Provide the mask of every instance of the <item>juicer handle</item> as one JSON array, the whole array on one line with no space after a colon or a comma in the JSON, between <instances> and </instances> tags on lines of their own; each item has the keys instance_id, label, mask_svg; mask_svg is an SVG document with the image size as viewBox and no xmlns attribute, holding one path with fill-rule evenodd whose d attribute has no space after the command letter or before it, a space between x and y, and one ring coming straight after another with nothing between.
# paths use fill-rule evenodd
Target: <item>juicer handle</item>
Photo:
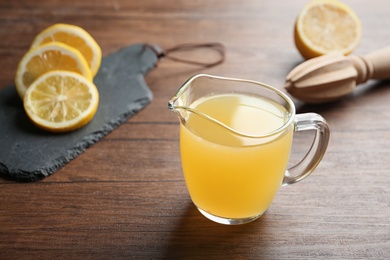
<instances>
[{"instance_id":1,"label":"juicer handle","mask_svg":"<svg viewBox=\"0 0 390 260\"><path fill-rule=\"evenodd\" d=\"M390 78L390 46L389 46L382 49L375 51L364 56L364 58L372 64L373 68L373 73L371 77L373 79L386 79Z\"/></svg>"},{"instance_id":2,"label":"juicer handle","mask_svg":"<svg viewBox=\"0 0 390 260\"><path fill-rule=\"evenodd\" d=\"M330 134L329 127L325 119L321 116L315 113L296 114L295 121L295 132L299 131L314 130L315 132L315 136L312 144L309 150L303 159L298 163L294 166L288 169L285 174L282 184L283 186L293 184L302 180L312 173L319 163L323 157L327 148L329 140Z\"/></svg>"},{"instance_id":3,"label":"juicer handle","mask_svg":"<svg viewBox=\"0 0 390 260\"><path fill-rule=\"evenodd\" d=\"M370 79L390 79L390 46L374 51L366 55L362 56L352 55L347 58L351 61L357 72L357 76L356 83L357 84L363 83Z\"/></svg>"}]
</instances>

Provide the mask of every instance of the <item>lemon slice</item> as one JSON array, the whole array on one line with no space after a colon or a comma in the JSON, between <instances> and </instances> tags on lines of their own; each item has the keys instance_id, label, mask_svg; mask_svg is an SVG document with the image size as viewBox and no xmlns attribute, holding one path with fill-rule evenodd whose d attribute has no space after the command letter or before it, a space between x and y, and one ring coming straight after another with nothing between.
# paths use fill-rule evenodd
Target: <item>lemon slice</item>
<instances>
[{"instance_id":1,"label":"lemon slice","mask_svg":"<svg viewBox=\"0 0 390 260\"><path fill-rule=\"evenodd\" d=\"M82 28L74 25L64 24L56 24L51 26L44 30L36 36L30 48L33 48L49 42L60 42L68 45L80 51L86 60L91 70L93 77L97 74L101 63L102 55L101 48L90 34Z\"/></svg>"},{"instance_id":2,"label":"lemon slice","mask_svg":"<svg viewBox=\"0 0 390 260\"><path fill-rule=\"evenodd\" d=\"M92 120L97 110L99 99L99 95L95 85L80 74L73 72L57 70L48 72L41 76L26 90L23 101L25 110L28 116L35 125L45 130L53 132L63 132L72 131L80 128Z\"/></svg>"},{"instance_id":3,"label":"lemon slice","mask_svg":"<svg viewBox=\"0 0 390 260\"><path fill-rule=\"evenodd\" d=\"M26 90L38 77L47 72L53 70L66 70L76 72L82 75L92 82L93 77L85 59L79 51L67 45L60 43L48 43L41 46L29 50L22 58L18 66L15 79L16 89L22 99Z\"/></svg>"},{"instance_id":4,"label":"lemon slice","mask_svg":"<svg viewBox=\"0 0 390 260\"><path fill-rule=\"evenodd\" d=\"M340 52L345 55L351 53L357 46L361 39L361 24L359 19L352 9L348 6L336 0L313 0L305 6L299 14L295 24L294 37L296 47L304 58L308 59L336 51Z\"/></svg>"}]
</instances>

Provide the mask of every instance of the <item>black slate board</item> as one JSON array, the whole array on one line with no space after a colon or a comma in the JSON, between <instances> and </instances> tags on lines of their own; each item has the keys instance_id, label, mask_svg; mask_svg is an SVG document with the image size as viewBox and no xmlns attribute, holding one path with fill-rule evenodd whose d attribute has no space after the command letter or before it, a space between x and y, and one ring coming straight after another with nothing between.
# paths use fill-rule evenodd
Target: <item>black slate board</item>
<instances>
[{"instance_id":1,"label":"black slate board","mask_svg":"<svg viewBox=\"0 0 390 260\"><path fill-rule=\"evenodd\" d=\"M75 158L92 145L151 102L152 94L145 82L144 77L148 72L156 66L158 59L156 53L149 48L144 48L145 44L136 44L122 49L103 58L100 69L94 80L100 95L99 107L92 121L86 126L76 131L63 134L52 134L36 128L29 120L25 113L23 106L14 86L9 86L0 90L0 176L7 179L23 182L30 182L40 180L52 174L71 160Z\"/></svg>"}]
</instances>

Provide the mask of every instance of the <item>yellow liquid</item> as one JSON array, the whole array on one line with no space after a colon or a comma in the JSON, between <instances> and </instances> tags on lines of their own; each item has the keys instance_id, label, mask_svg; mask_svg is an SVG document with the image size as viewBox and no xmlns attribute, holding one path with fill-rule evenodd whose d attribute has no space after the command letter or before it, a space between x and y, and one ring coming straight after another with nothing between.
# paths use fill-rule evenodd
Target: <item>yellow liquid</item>
<instances>
[{"instance_id":1,"label":"yellow liquid","mask_svg":"<svg viewBox=\"0 0 390 260\"><path fill-rule=\"evenodd\" d=\"M185 126L181 124L180 137L180 143L182 164L187 186L191 197L196 206L210 214L220 217L234 219L248 218L260 215L268 209L280 186L287 166L292 140L293 125L289 126L286 130L271 137L261 138L247 138L233 133L225 128L192 113L188 113ZM208 115L242 133L252 135L263 135L276 130L286 124L288 113L284 107L267 99L239 94L227 94L210 96L197 101L191 107Z\"/></svg>"}]
</instances>

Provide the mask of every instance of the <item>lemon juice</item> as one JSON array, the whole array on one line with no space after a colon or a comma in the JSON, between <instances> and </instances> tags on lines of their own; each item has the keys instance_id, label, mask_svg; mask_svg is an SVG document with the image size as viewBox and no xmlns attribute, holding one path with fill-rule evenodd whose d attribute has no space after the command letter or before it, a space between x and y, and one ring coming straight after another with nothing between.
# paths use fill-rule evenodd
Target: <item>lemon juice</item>
<instances>
[{"instance_id":1,"label":"lemon juice","mask_svg":"<svg viewBox=\"0 0 390 260\"><path fill-rule=\"evenodd\" d=\"M183 169L190 196L197 207L211 215L234 219L251 217L260 215L268 209L282 182L287 165L292 142L293 126L292 124L287 131L276 131L284 126L288 119L288 113L283 106L265 98L243 94L233 94L213 95L204 97L194 102L191 107L199 113L205 114L226 126L219 125L213 121L193 113L188 113L185 125L181 124L180 133L180 146ZM227 131L226 127L232 129Z\"/></svg>"}]
</instances>

